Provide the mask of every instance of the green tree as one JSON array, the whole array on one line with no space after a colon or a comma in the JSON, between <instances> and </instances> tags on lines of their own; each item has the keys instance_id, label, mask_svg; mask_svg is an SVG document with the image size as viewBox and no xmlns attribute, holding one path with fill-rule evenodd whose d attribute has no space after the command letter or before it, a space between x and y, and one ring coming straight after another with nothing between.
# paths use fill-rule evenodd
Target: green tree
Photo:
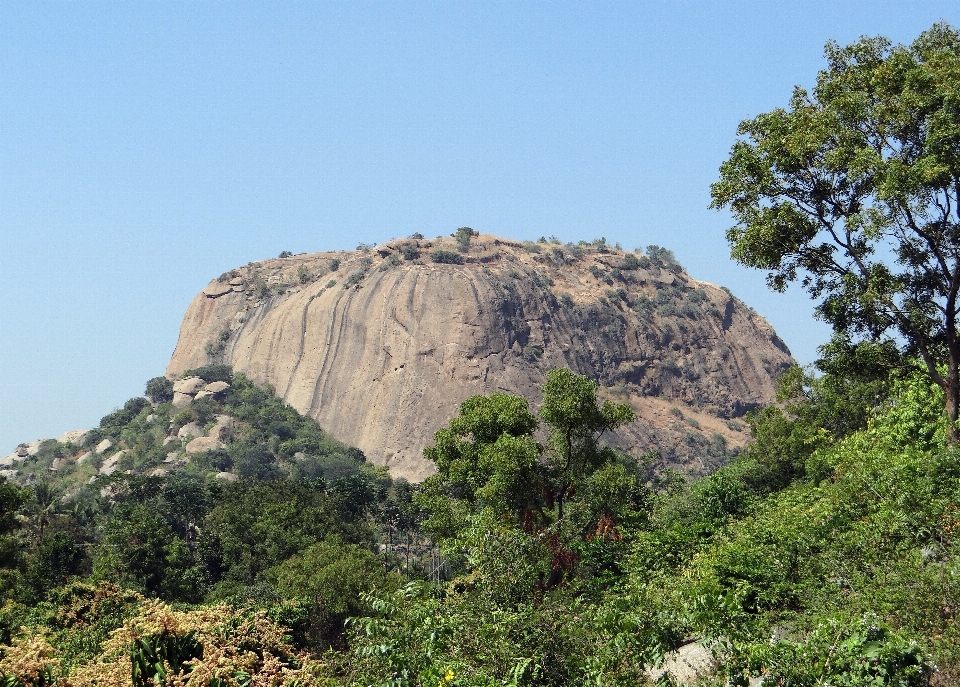
<instances>
[{"instance_id":1,"label":"green tree","mask_svg":"<svg viewBox=\"0 0 960 687\"><path fill-rule=\"evenodd\" d=\"M149 399L155 403L161 403L173 400L173 382L163 376L151 378L146 384L145 394Z\"/></svg>"},{"instance_id":2,"label":"green tree","mask_svg":"<svg viewBox=\"0 0 960 687\"><path fill-rule=\"evenodd\" d=\"M496 393L466 400L448 428L435 433L436 444L424 452L437 465L437 474L425 481L415 500L429 515L421 526L439 541L450 557L466 550L470 567L485 579L492 581L498 598L515 600L529 594L534 582L542 591L556 586L576 565L572 545L594 531L602 517L610 527L619 510L619 499L629 500L635 492L637 476L613 465L618 455L600 442L602 434L634 418L634 412L626 404L598 403L596 383L565 368L547 372L540 415L549 429L545 447L533 437L539 423L522 397ZM549 568L549 579L544 578L545 568Z\"/></svg>"},{"instance_id":3,"label":"green tree","mask_svg":"<svg viewBox=\"0 0 960 687\"><path fill-rule=\"evenodd\" d=\"M546 466L559 519L564 518L564 505L583 480L614 459L614 450L600 443L601 435L635 419L635 414L629 405L605 401L601 406L596 397L597 383L564 367L549 371L543 387L543 403L539 414L549 428Z\"/></svg>"},{"instance_id":4,"label":"green tree","mask_svg":"<svg viewBox=\"0 0 960 687\"><path fill-rule=\"evenodd\" d=\"M317 543L289 558L271 571L278 589L286 598L304 599L309 607L309 626L307 639L312 646L323 649L335 645L343 648L344 622L347 617L360 615L365 609L360 598L362 593L389 588L389 577L384 571L380 560L370 551L355 545L341 543L335 540Z\"/></svg>"},{"instance_id":5,"label":"green tree","mask_svg":"<svg viewBox=\"0 0 960 687\"><path fill-rule=\"evenodd\" d=\"M832 41L824 48L828 67L820 72L812 92L796 87L787 109L776 109L739 124L738 139L711 190L713 208L730 208L736 223L727 233L733 257L742 264L768 271L768 285L780 292L797 279L817 302L816 313L851 341L852 349L863 345L887 352L884 362L890 369L918 366L944 391L949 443L958 442L957 420L960 403L960 334L957 327L960 283L960 34L941 22L919 36L910 46L895 45L885 38L864 38L843 48Z\"/></svg>"}]
</instances>

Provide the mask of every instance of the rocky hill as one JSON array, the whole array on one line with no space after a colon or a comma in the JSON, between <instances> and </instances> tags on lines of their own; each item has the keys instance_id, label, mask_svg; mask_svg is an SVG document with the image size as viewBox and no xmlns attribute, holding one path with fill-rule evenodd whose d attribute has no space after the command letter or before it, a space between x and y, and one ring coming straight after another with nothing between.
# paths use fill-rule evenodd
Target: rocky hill
<instances>
[{"instance_id":1,"label":"rocky hill","mask_svg":"<svg viewBox=\"0 0 960 687\"><path fill-rule=\"evenodd\" d=\"M794 361L769 324L725 289L691 278L665 251L652 247L644 254L614 249L601 240L590 244L522 243L486 235L461 237L401 239L355 251L292 255L249 264L220 276L195 297L187 310L166 376L174 379L186 370L222 361L260 384L269 384L294 408L315 418L332 435L363 450L370 462L389 466L392 474L419 481L432 471L421 450L457 411L459 403L472 395L500 391L522 394L535 405L545 370L565 365L600 382L601 393L632 404L640 419L614 436L611 442L638 452L659 448L662 462L695 474L711 470L746 439L745 425L737 420L749 409L773 401L775 375Z\"/></svg>"}]
</instances>

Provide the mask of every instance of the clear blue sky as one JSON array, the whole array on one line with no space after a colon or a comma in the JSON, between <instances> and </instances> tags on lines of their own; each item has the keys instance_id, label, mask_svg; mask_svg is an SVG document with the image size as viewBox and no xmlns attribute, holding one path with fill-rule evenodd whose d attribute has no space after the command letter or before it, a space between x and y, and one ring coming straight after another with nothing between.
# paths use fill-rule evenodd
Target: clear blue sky
<instances>
[{"instance_id":1,"label":"clear blue sky","mask_svg":"<svg viewBox=\"0 0 960 687\"><path fill-rule=\"evenodd\" d=\"M767 293L762 276L731 263L723 236L730 217L708 209L710 185L731 146L738 121L785 104L794 84L812 85L826 40L881 34L906 43L940 18L960 25L960 4L941 2L467 2L30 2L0 1L0 455L22 442L92 425L162 372L176 343L180 319L189 301L210 279L233 267L281 253L344 249L414 233L445 235L461 225L524 240L553 234L565 241L603 237L631 248L655 243L671 248L694 277L726 285L770 320L801 362L811 362L828 334L799 289L784 295Z\"/></svg>"}]
</instances>

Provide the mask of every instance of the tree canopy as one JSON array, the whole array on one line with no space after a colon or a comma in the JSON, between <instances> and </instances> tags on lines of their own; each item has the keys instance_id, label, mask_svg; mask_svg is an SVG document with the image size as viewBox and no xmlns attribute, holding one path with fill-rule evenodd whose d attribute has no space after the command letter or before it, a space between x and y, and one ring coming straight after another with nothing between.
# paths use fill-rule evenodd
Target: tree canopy
<instances>
[{"instance_id":1,"label":"tree canopy","mask_svg":"<svg viewBox=\"0 0 960 687\"><path fill-rule=\"evenodd\" d=\"M960 33L939 22L908 46L894 45L885 37L865 38L844 47L832 42L824 48L828 67L819 73L812 92L796 87L787 109L779 108L739 124L738 139L711 190L713 208L730 208L736 223L727 233L733 257L742 264L768 271L768 285L779 291L797 279L817 302L817 315L831 324L850 355L871 358L889 368L919 367L944 390L946 413L951 423L948 439L956 443L960 377L960 336L957 326L960 278Z\"/></svg>"}]
</instances>

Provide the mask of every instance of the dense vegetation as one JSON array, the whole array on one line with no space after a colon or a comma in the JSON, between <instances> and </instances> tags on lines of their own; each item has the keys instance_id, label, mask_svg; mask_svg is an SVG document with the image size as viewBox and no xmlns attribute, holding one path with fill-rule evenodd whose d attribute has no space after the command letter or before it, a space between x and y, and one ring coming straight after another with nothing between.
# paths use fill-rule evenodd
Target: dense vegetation
<instances>
[{"instance_id":1,"label":"dense vegetation","mask_svg":"<svg viewBox=\"0 0 960 687\"><path fill-rule=\"evenodd\" d=\"M7 481L0 490L4 606L0 612L1 670L8 684L173 684L179 675L190 684L497 685L642 684L663 655L693 637L714 649L718 659L716 685L765 674L767 684L948 684L960 674L960 633L954 620L960 589L960 453L946 446L941 391L920 375L888 380L806 375L797 368L781 380L781 403L750 418L755 442L728 466L692 484L677 474L652 475L649 456L638 459L603 447L602 432L632 418L628 406L597 402L595 384L564 369L549 373L539 417L518 397L501 394L469 399L427 452L439 471L419 487L395 481L239 374L222 400L201 399L180 410L136 401L105 417L96 439L112 436L131 449L132 472L101 476L77 490L69 474L21 488ZM153 415L194 421L207 405L240 418L236 440L163 476L148 476ZM304 476L299 466L310 455L352 459L352 470L331 459ZM232 459L234 469L253 464L246 477L232 483L213 476Z\"/></svg>"}]
</instances>

